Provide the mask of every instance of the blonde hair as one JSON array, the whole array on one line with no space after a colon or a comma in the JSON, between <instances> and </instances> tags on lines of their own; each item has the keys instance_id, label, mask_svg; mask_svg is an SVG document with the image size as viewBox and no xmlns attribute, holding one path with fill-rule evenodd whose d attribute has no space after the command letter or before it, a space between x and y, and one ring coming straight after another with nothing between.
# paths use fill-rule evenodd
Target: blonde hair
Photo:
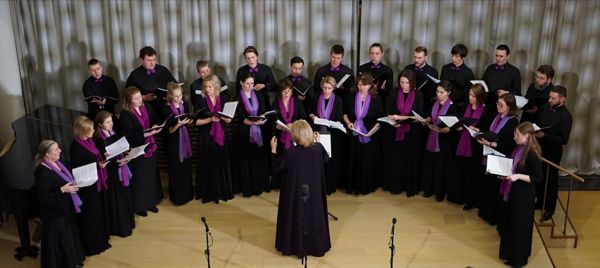
<instances>
[{"instance_id":1,"label":"blonde hair","mask_svg":"<svg viewBox=\"0 0 600 268\"><path fill-rule=\"evenodd\" d=\"M324 76L320 84L321 88L322 88L325 83L329 83L335 89L337 83L334 77L330 76Z\"/></svg>"},{"instance_id":2,"label":"blonde hair","mask_svg":"<svg viewBox=\"0 0 600 268\"><path fill-rule=\"evenodd\" d=\"M167 92L168 90L167 97L169 102L171 102L173 100L173 96L175 92L175 91L179 90L182 94L183 97L183 93L184 93L182 88L181 85L175 82L169 82L167 85Z\"/></svg>"},{"instance_id":3,"label":"blonde hair","mask_svg":"<svg viewBox=\"0 0 600 268\"><path fill-rule=\"evenodd\" d=\"M519 162L519 166L524 167L526 161L527 155L531 150L535 153L537 157L541 157L541 147L538 142L534 135L535 132L532 123L528 122L523 122L514 130L522 135L528 135L524 150L520 161Z\"/></svg>"},{"instance_id":4,"label":"blonde hair","mask_svg":"<svg viewBox=\"0 0 600 268\"><path fill-rule=\"evenodd\" d=\"M88 133L94 129L94 124L88 117L84 116L80 116L75 119L75 121L73 127L73 134L75 138L80 137Z\"/></svg>"},{"instance_id":5,"label":"blonde hair","mask_svg":"<svg viewBox=\"0 0 600 268\"><path fill-rule=\"evenodd\" d=\"M141 92L137 87L133 86L130 86L126 88L124 92L124 101L122 107L124 110L131 111L131 104L133 95L134 95Z\"/></svg>"},{"instance_id":6,"label":"blonde hair","mask_svg":"<svg viewBox=\"0 0 600 268\"><path fill-rule=\"evenodd\" d=\"M219 95L221 91L221 84L220 80L217 75L211 74L205 78L203 82L202 88L204 91L204 84L208 83L210 82L213 87L215 96L219 96Z\"/></svg>"},{"instance_id":7,"label":"blonde hair","mask_svg":"<svg viewBox=\"0 0 600 268\"><path fill-rule=\"evenodd\" d=\"M33 165L34 170L39 166L43 159L50 149L54 144L58 143L52 140L42 140L39 145L38 148L38 154L37 152L34 158Z\"/></svg>"},{"instance_id":8,"label":"blonde hair","mask_svg":"<svg viewBox=\"0 0 600 268\"><path fill-rule=\"evenodd\" d=\"M292 140L296 143L300 145L305 148L311 146L315 143L314 139L314 135L312 129L306 120L301 119L295 121L292 125Z\"/></svg>"}]
</instances>

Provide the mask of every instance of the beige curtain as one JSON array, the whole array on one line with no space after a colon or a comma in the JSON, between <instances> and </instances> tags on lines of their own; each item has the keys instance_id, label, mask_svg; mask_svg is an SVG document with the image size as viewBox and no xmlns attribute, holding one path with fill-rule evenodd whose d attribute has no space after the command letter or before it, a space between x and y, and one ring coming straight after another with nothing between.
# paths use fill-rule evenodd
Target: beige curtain
<instances>
[{"instance_id":1,"label":"beige curtain","mask_svg":"<svg viewBox=\"0 0 600 268\"><path fill-rule=\"evenodd\" d=\"M159 63L168 67L179 81L189 83L196 78L195 63L198 59L209 59L215 66L214 71L232 83L238 67L244 64L240 53L247 45L255 45L261 54L259 60L273 68L276 78L283 78L288 72L289 59L296 54L302 56L308 64L304 72L311 78L319 65L327 63L330 46L338 42L346 48L344 63L353 68L368 60L368 46L375 41L385 46L385 61L397 72L412 61L412 49L419 44L429 48L429 62L439 69L450 60L450 48L457 42L465 43L470 49L466 62L480 77L488 64L492 63L495 45L506 42L512 49L510 61L521 70L524 91L532 81L536 66L550 63L557 71L554 83L566 86L569 91L568 106L575 118L572 134L563 159L563 165L582 174L600 174L600 139L596 138L600 129L599 93L595 86L600 75L600 66L597 62L600 44L600 1L550 0L529 1L421 0L394 1L388 0L299 0L295 1L255 0L169 1L165 0L95 1L43 1L11 1L11 9L23 84L23 94L28 112L45 103L84 110L80 87L87 76L86 61L94 56L105 64L105 69L122 87L130 71L140 64L136 55L142 46L153 45L159 53Z\"/></svg>"}]
</instances>

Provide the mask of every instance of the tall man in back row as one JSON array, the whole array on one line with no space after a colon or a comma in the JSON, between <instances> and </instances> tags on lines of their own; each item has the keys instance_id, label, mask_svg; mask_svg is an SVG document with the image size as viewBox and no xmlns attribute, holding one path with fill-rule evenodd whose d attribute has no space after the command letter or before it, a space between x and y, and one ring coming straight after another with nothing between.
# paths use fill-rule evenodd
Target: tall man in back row
<instances>
[{"instance_id":1,"label":"tall man in back row","mask_svg":"<svg viewBox=\"0 0 600 268\"><path fill-rule=\"evenodd\" d=\"M506 44L497 45L495 52L495 63L488 66L484 73L482 80L484 80L488 87L489 91L486 97L486 105L489 107L495 107L498 97L508 93L519 96L522 95L521 90L521 76L518 68L508 62L510 55L510 49Z\"/></svg>"},{"instance_id":2,"label":"tall man in back row","mask_svg":"<svg viewBox=\"0 0 600 268\"><path fill-rule=\"evenodd\" d=\"M428 77L428 75L436 79L438 78L438 71L432 66L428 64L427 59L428 51L426 47L422 46L419 46L414 49L413 58L413 64L407 65L405 68L413 71L416 75L417 85L416 83L417 90L421 91L424 101L424 111L431 111L431 109L436 97L436 83Z\"/></svg>"},{"instance_id":3,"label":"tall man in back row","mask_svg":"<svg viewBox=\"0 0 600 268\"><path fill-rule=\"evenodd\" d=\"M344 49L342 45L337 44L332 47L330 53L330 59L329 63L319 68L316 73L313 82L313 89L315 89L315 95L318 96L322 92L320 87L323 77L327 76L331 76L337 81L335 82L339 84L341 80L344 76L349 75L347 79L340 85L334 89L334 93L339 96L343 99L350 92L352 88L355 84L355 79L350 68L342 63L344 55Z\"/></svg>"},{"instance_id":4,"label":"tall man in back row","mask_svg":"<svg viewBox=\"0 0 600 268\"><path fill-rule=\"evenodd\" d=\"M365 73L369 73L373 76L376 88L381 99L384 108L387 107L387 97L394 87L393 82L394 79L393 74L393 70L382 62L384 54L383 48L380 43L373 43L369 49L369 55L370 61L358 67L358 74Z\"/></svg>"}]
</instances>

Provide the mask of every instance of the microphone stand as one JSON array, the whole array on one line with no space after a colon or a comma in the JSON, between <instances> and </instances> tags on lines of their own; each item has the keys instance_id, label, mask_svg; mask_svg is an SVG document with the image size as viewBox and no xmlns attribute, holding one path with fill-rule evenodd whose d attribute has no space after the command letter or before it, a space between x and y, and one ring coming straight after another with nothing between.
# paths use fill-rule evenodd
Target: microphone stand
<instances>
[{"instance_id":1,"label":"microphone stand","mask_svg":"<svg viewBox=\"0 0 600 268\"><path fill-rule=\"evenodd\" d=\"M393 260L395 252L394 238L395 228L396 218L393 218L392 223L390 239L389 245L390 253L390 267L393 268Z\"/></svg>"},{"instance_id":2,"label":"microphone stand","mask_svg":"<svg viewBox=\"0 0 600 268\"><path fill-rule=\"evenodd\" d=\"M210 252L209 237L210 235L211 243L212 245L212 236L209 230L208 224L206 223L206 219L207 218L203 217L201 219L205 226L205 232L206 244L206 248L204 252L207 260L208 268L211 268L210 259Z\"/></svg>"}]
</instances>

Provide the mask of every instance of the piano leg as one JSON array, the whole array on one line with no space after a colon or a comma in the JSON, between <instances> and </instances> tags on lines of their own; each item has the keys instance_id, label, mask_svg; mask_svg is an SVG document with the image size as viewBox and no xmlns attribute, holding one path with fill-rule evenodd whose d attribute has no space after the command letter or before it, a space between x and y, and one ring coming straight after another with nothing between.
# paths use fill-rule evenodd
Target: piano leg
<instances>
[{"instance_id":1,"label":"piano leg","mask_svg":"<svg viewBox=\"0 0 600 268\"><path fill-rule=\"evenodd\" d=\"M25 190L11 189L15 206L14 211L20 242L20 247L15 248L16 253L14 256L17 260L21 261L24 257L28 257L37 258L39 251L39 247L31 245L30 235L29 228L29 218L30 205L33 201L29 199L32 198L31 194Z\"/></svg>"}]
</instances>

